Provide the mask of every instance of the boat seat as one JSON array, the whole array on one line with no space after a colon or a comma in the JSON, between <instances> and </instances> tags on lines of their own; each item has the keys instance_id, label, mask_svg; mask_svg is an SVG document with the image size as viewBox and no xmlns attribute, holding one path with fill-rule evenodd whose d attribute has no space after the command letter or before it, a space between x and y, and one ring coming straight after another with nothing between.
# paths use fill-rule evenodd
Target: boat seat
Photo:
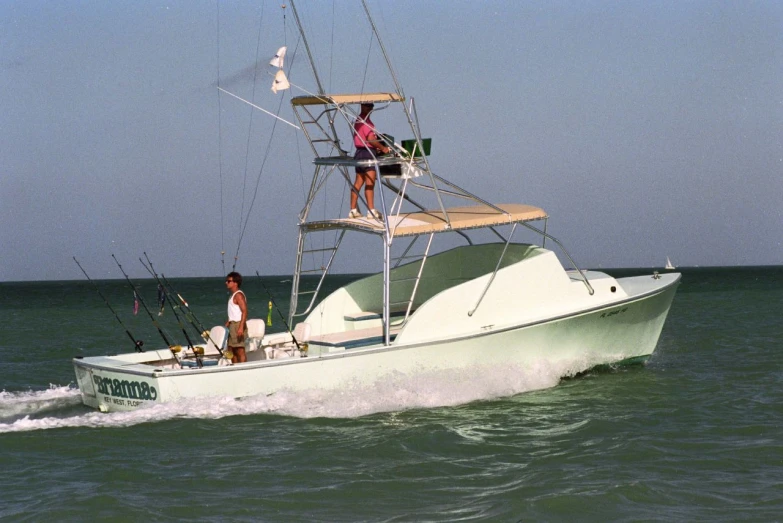
<instances>
[{"instance_id":1,"label":"boat seat","mask_svg":"<svg viewBox=\"0 0 783 523\"><path fill-rule=\"evenodd\" d=\"M224 326L214 326L209 332L209 336L206 342L204 354L205 356L212 355L219 355L220 352L216 346L217 343L221 350L225 348L226 340L227 342L228 332Z\"/></svg>"},{"instance_id":2,"label":"boat seat","mask_svg":"<svg viewBox=\"0 0 783 523\"><path fill-rule=\"evenodd\" d=\"M246 350L249 352L257 350L261 345L265 332L265 323L263 319L247 319Z\"/></svg>"},{"instance_id":3,"label":"boat seat","mask_svg":"<svg viewBox=\"0 0 783 523\"><path fill-rule=\"evenodd\" d=\"M300 343L309 341L311 334L311 325L305 322L301 322L294 327L293 335Z\"/></svg>"},{"instance_id":4,"label":"boat seat","mask_svg":"<svg viewBox=\"0 0 783 523\"><path fill-rule=\"evenodd\" d=\"M291 332L280 332L278 333L274 333L267 335L263 338L263 346L273 346L289 344L293 344L293 338ZM296 325L294 329L293 334L300 343L309 339L311 330L310 323L303 322Z\"/></svg>"},{"instance_id":5,"label":"boat seat","mask_svg":"<svg viewBox=\"0 0 783 523\"><path fill-rule=\"evenodd\" d=\"M294 337L300 345L309 342L311 335L311 325L305 322L301 322L295 326L293 334L286 332L273 334L265 337L263 341L264 349L266 353L267 359L280 359L290 357L295 354L298 355L298 352L291 349L296 349L293 341Z\"/></svg>"}]
</instances>

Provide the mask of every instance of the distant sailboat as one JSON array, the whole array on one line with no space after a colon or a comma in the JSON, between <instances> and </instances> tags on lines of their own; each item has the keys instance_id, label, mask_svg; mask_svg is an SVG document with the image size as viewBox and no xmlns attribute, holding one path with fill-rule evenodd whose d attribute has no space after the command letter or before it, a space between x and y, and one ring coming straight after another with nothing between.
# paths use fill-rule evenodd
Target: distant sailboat
<instances>
[{"instance_id":1,"label":"distant sailboat","mask_svg":"<svg viewBox=\"0 0 783 523\"><path fill-rule=\"evenodd\" d=\"M667 255L665 269L669 270L673 270L676 268L672 263L668 256Z\"/></svg>"}]
</instances>

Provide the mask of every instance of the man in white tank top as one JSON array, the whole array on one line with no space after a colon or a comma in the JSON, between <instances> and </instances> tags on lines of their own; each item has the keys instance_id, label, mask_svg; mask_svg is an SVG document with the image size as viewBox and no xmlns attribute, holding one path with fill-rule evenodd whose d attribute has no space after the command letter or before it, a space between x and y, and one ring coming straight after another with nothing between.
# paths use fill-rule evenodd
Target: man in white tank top
<instances>
[{"instance_id":1,"label":"man in white tank top","mask_svg":"<svg viewBox=\"0 0 783 523\"><path fill-rule=\"evenodd\" d=\"M228 319L225 326L229 328L229 336L227 347L232 352L232 362L237 363L246 362L245 344L245 339L247 315L247 302L245 294L240 289L242 282L242 275L236 272L232 272L227 275L225 282L228 290L231 294L228 301L227 311Z\"/></svg>"}]
</instances>

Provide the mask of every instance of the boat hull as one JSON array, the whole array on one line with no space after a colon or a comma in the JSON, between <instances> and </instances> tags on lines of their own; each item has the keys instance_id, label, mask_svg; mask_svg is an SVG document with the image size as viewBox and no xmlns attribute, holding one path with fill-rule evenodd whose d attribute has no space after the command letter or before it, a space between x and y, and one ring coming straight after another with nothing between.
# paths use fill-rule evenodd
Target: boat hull
<instances>
[{"instance_id":1,"label":"boat hull","mask_svg":"<svg viewBox=\"0 0 783 523\"><path fill-rule=\"evenodd\" d=\"M401 374L412 375L441 370L466 370L503 365L523 369L542 363L557 365L563 377L577 374L596 366L642 360L653 354L679 282L679 274L666 276L659 288L594 308L535 322L476 332L456 338L435 339L416 343L341 350L312 357L256 361L233 366L180 369L142 362L144 355L134 354L106 357L75 359L74 366L85 405L108 412L134 410L146 405L210 396L241 397L274 393L281 390L329 389L342 390L351 385L371 385ZM466 385L476 372L465 372ZM161 362L167 355L158 350Z\"/></svg>"}]
</instances>

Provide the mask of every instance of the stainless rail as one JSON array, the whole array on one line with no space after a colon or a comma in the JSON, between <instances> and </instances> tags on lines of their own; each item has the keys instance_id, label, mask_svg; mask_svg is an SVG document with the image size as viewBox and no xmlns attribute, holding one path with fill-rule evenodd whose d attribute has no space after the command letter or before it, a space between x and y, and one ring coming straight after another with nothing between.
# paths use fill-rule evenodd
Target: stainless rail
<instances>
[{"instance_id":1,"label":"stainless rail","mask_svg":"<svg viewBox=\"0 0 783 523\"><path fill-rule=\"evenodd\" d=\"M486 293L493 282L498 271L517 226L517 223L514 224L506 242L503 250L499 258L495 268L488 282L475 305L473 309L468 312L468 316L471 317L475 313L486 294Z\"/></svg>"},{"instance_id":2,"label":"stainless rail","mask_svg":"<svg viewBox=\"0 0 783 523\"><path fill-rule=\"evenodd\" d=\"M595 291L581 269L577 265L571 256L560 241L547 233L536 228L528 224L529 223L519 222L524 226L553 241L558 245L569 260L574 268L580 275L589 292L590 295L593 295Z\"/></svg>"}]
</instances>

